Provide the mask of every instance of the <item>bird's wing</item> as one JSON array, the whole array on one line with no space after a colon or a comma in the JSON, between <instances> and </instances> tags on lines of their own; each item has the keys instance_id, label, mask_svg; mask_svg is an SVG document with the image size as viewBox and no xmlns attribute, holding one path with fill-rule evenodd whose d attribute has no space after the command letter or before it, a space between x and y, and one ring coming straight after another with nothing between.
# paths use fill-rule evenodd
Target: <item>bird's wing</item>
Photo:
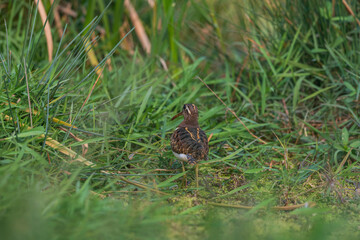
<instances>
[{"instance_id":1,"label":"bird's wing","mask_svg":"<svg viewBox=\"0 0 360 240\"><path fill-rule=\"evenodd\" d=\"M171 138L171 146L173 151L177 153L187 154L191 156L197 160L203 159L207 159L208 150L209 150L207 137L204 131L199 128L178 127L174 132Z\"/></svg>"}]
</instances>

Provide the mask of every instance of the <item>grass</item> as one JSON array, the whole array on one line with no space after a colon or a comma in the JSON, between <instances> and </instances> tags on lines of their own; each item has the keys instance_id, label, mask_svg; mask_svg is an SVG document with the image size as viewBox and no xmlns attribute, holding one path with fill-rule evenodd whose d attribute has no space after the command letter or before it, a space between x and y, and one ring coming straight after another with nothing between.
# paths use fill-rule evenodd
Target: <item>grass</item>
<instances>
[{"instance_id":1,"label":"grass","mask_svg":"<svg viewBox=\"0 0 360 240\"><path fill-rule=\"evenodd\" d=\"M151 54L142 48L141 35L131 27L135 24L129 10L123 4L89 0L72 2L71 11L59 10L64 35L58 35L53 14L48 14L54 42L53 62L48 62L47 44L36 6L20 1L5 1L0 6L0 13L5 20L0 26L0 89L0 220L1 232L6 239L63 239L168 238L202 239L237 238L256 239L354 239L359 237L359 164L360 142L359 97L360 93L358 45L358 2L352 1L226 1L226 9L223 1L155 1L154 7L143 1L131 1L151 42ZM200 125L211 138L209 161L200 163L200 189L195 189L194 170L187 165L188 186L183 187L181 164L173 158L169 144L170 134L181 120L169 121L185 103L196 103L200 112ZM315 207L279 211L276 207L288 207L315 202ZM46 11L51 12L49 3L44 1Z\"/></svg>"}]
</instances>

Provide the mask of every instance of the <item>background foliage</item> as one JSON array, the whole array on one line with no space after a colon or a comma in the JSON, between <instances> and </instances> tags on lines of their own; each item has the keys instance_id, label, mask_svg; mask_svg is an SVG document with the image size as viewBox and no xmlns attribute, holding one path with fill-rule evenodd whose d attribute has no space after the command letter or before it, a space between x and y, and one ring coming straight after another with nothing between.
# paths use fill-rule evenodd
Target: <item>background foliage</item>
<instances>
[{"instance_id":1,"label":"background foliage","mask_svg":"<svg viewBox=\"0 0 360 240\"><path fill-rule=\"evenodd\" d=\"M81 1L59 1L52 7L49 1L43 1L53 41L52 58L50 62L46 33L36 3L25 1L1 1L0 6L2 21L0 28L0 121L0 223L2 235L9 239L69 238L78 239L146 238L195 239L243 238L250 239L354 239L359 237L360 218L359 187L360 120L359 115L360 76L359 41L359 3L355 1L283 1L187 0L120 1L85 0ZM185 183L180 163L174 159L169 146L169 135L181 120L169 121L185 103L195 103L200 111L200 124L210 138L210 161L200 163L200 189L195 189L193 168L187 166ZM275 206L289 206L315 202L317 207L297 209L293 211L277 211ZM251 210L240 209L245 206L254 206Z\"/></svg>"}]
</instances>

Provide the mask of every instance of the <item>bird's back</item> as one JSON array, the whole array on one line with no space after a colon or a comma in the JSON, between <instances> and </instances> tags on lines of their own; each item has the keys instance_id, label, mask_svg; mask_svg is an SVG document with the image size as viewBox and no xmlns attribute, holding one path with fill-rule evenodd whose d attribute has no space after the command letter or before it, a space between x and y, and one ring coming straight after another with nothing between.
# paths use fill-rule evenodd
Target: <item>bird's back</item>
<instances>
[{"instance_id":1,"label":"bird's back","mask_svg":"<svg viewBox=\"0 0 360 240\"><path fill-rule=\"evenodd\" d=\"M177 154L182 154L187 155L192 158L197 162L201 160L207 160L208 153L209 149L207 137L204 131L197 127L178 127L174 132L171 137L171 147L173 152Z\"/></svg>"}]
</instances>

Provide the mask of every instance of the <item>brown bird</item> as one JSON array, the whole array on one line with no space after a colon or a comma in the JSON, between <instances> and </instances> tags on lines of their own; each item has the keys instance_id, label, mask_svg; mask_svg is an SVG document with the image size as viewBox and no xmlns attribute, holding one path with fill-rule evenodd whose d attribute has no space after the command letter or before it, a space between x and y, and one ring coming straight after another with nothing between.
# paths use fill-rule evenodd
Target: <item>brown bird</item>
<instances>
[{"instance_id":1,"label":"brown bird","mask_svg":"<svg viewBox=\"0 0 360 240\"><path fill-rule=\"evenodd\" d=\"M198 111L197 107L193 104L185 104L182 111L171 119L173 120L183 114L184 119L177 128L176 128L171 137L171 147L174 155L180 160L183 166L183 162L187 162L192 165L196 165L196 185L198 188L198 167L197 163L202 160L207 160L209 151L208 140L206 135L204 131L199 127L198 120ZM184 166L183 167L183 171L185 171Z\"/></svg>"}]
</instances>

